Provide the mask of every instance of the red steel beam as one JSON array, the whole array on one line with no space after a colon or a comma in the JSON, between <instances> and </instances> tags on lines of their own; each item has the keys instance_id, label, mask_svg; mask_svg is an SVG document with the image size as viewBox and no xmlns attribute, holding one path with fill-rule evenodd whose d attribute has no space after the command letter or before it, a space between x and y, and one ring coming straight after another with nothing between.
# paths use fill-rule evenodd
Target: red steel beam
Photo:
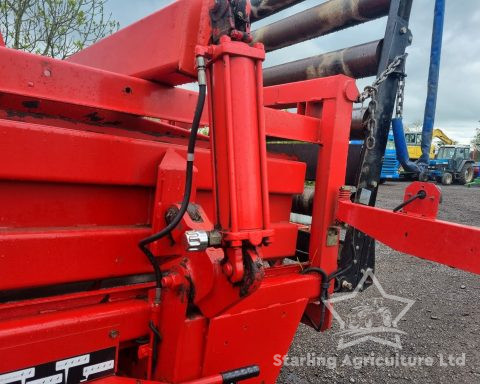
<instances>
[{"instance_id":1,"label":"red steel beam","mask_svg":"<svg viewBox=\"0 0 480 384\"><path fill-rule=\"evenodd\" d=\"M40 228L53 225L56 227L87 226L93 223L98 226L125 226L142 224L146 225L150 220L150 208L154 189L146 187L126 186L106 186L86 184L76 184L5 180L0 180L0 201L5 202L14 200L16 204L2 204L0 218L0 228L23 228L27 222L30 227Z\"/></svg>"},{"instance_id":2,"label":"red steel beam","mask_svg":"<svg viewBox=\"0 0 480 384\"><path fill-rule=\"evenodd\" d=\"M480 228L466 226L399 212L395 213L387 210L354 203L347 201L339 201L337 215L338 220L344 222L374 238L395 250L435 262L480 275Z\"/></svg>"},{"instance_id":3,"label":"red steel beam","mask_svg":"<svg viewBox=\"0 0 480 384\"><path fill-rule=\"evenodd\" d=\"M266 136L273 137L319 144L321 143L320 133L322 124L320 119L312 117L299 115L292 113L277 110L269 108L265 108L264 111Z\"/></svg>"},{"instance_id":4,"label":"red steel beam","mask_svg":"<svg viewBox=\"0 0 480 384\"><path fill-rule=\"evenodd\" d=\"M151 314L151 307L147 300L126 300L114 303L104 303L71 310L58 311L19 318L10 319L0 322L0 358L2 369L13 370L57 360L66 356L72 356L118 345L119 342L131 340L148 334L148 324ZM117 332L118 337L114 339L109 335L113 329Z\"/></svg>"},{"instance_id":5,"label":"red steel beam","mask_svg":"<svg viewBox=\"0 0 480 384\"><path fill-rule=\"evenodd\" d=\"M98 133L73 130L5 120L0 120L0 179L13 180L46 181L54 182L108 185L129 185L153 187L157 181L158 166L166 150L172 148L182 154L186 154L186 147L159 142L112 136ZM303 180L305 169L304 163L272 157L268 159L269 189L270 193L300 193L303 189ZM195 165L198 169L197 190L211 190L212 182L209 150L200 148L196 150ZM283 178L273 177L281 173ZM17 144L21 142L21 152ZM39 147L39 143L45 144Z\"/></svg>"},{"instance_id":6,"label":"red steel beam","mask_svg":"<svg viewBox=\"0 0 480 384\"><path fill-rule=\"evenodd\" d=\"M34 230L29 228L20 230L1 230L0 235L0 245L2 252L1 264L2 276L0 283L0 290L7 290L65 283L76 281L85 281L152 272L151 267L146 258L140 251L137 245L140 240L150 235L151 228L122 227L108 228L97 226L83 229L76 229L72 228L60 230L48 228L41 230ZM19 267L22 271L19 279Z\"/></svg>"},{"instance_id":7,"label":"red steel beam","mask_svg":"<svg viewBox=\"0 0 480 384\"><path fill-rule=\"evenodd\" d=\"M13 301L3 303L0 308L0 321L11 320L16 317L24 317L36 315L43 313L61 311L84 307L90 305L96 305L105 300L107 294L110 302L117 302L123 300L135 299L145 294L150 288L154 287L155 283L151 282L149 283L141 283L115 287L111 288L106 288L90 291L88 290L74 293L51 296L33 299Z\"/></svg>"},{"instance_id":8,"label":"red steel beam","mask_svg":"<svg viewBox=\"0 0 480 384\"><path fill-rule=\"evenodd\" d=\"M0 48L0 76L3 80L0 84L0 92L15 95L21 95L37 99L48 100L81 106L142 116L146 116L188 123L192 121L197 94L193 92L150 82L145 80L120 74L108 72L76 64L6 48ZM208 112L203 115L203 125L208 124ZM68 116L68 110L62 110L62 114Z\"/></svg>"},{"instance_id":9,"label":"red steel beam","mask_svg":"<svg viewBox=\"0 0 480 384\"><path fill-rule=\"evenodd\" d=\"M191 82L196 78L195 64L195 45L207 45L211 35L208 9L213 0L178 0L172 4L121 30L66 59L71 62L90 66L114 72L173 85Z\"/></svg>"},{"instance_id":10,"label":"red steel beam","mask_svg":"<svg viewBox=\"0 0 480 384\"><path fill-rule=\"evenodd\" d=\"M44 57L6 48L0 48L0 93L12 95L20 95L31 99L23 102L19 107L35 113L46 113L61 110L63 117L79 118L92 115L111 121L126 120L128 115L145 116L187 123L191 123L198 93L154 83L137 78ZM317 134L320 123L318 119L265 108L266 132L268 136L311 142L318 142ZM8 98L1 98L0 105L7 109L14 109L10 104L6 105ZM201 124L208 125L208 110L203 115ZM50 102L62 103L62 108ZM49 101L42 103L31 102L38 100Z\"/></svg>"},{"instance_id":11,"label":"red steel beam","mask_svg":"<svg viewBox=\"0 0 480 384\"><path fill-rule=\"evenodd\" d=\"M356 98L359 93L354 80L344 75L337 75L326 78L306 80L298 83L290 83L265 87L264 90L264 105L275 107L292 107L301 102L312 102L319 101L330 98L334 98L338 96L339 88L343 88L343 97L350 102Z\"/></svg>"}]
</instances>

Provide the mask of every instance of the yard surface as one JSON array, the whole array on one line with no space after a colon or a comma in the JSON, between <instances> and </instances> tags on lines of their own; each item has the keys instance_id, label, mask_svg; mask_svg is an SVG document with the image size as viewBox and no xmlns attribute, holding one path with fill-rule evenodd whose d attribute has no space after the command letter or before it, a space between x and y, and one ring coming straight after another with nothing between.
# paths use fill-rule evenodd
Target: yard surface
<instances>
[{"instance_id":1,"label":"yard surface","mask_svg":"<svg viewBox=\"0 0 480 384\"><path fill-rule=\"evenodd\" d=\"M278 382L286 384L323 383L480 383L480 276L457 270L396 252L381 244L377 244L376 277L386 293L415 301L413 305L399 322L398 329L406 333L400 335L401 349L369 341L339 350L337 347L341 339L339 322L334 319L332 329L324 333L317 333L308 327L301 324L289 352L289 365L283 367ZM480 227L480 188L468 188L457 185L443 187L443 202L440 207L439 219ZM378 206L391 209L403 200L403 191L407 184L389 182L380 187ZM339 316L345 319L367 300L382 296L374 286L364 292L335 306ZM395 366L391 367L372 363L377 357L380 364L388 358L394 358ZM399 303L384 303L395 314ZM393 341L394 334L385 334L382 338ZM311 360L300 363L302 356Z\"/></svg>"}]
</instances>

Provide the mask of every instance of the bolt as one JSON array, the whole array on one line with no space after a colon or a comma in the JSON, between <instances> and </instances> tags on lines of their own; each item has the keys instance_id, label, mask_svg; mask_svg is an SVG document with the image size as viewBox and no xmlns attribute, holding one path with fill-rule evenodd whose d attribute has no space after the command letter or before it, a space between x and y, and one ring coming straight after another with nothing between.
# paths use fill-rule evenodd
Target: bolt
<instances>
[{"instance_id":1,"label":"bolt","mask_svg":"<svg viewBox=\"0 0 480 384\"><path fill-rule=\"evenodd\" d=\"M171 276L166 276L161 279L161 284L162 288L168 288L172 286L173 284L173 280Z\"/></svg>"},{"instance_id":2,"label":"bolt","mask_svg":"<svg viewBox=\"0 0 480 384\"><path fill-rule=\"evenodd\" d=\"M356 86L354 81L353 80L348 82L345 85L344 93L346 98L350 101L354 101L357 99L358 95L358 90Z\"/></svg>"},{"instance_id":3,"label":"bolt","mask_svg":"<svg viewBox=\"0 0 480 384\"><path fill-rule=\"evenodd\" d=\"M223 265L223 271L225 274L225 275L229 277L232 276L233 272L233 267L230 262L228 262Z\"/></svg>"},{"instance_id":4,"label":"bolt","mask_svg":"<svg viewBox=\"0 0 480 384\"><path fill-rule=\"evenodd\" d=\"M341 285L343 289L345 289L351 291L353 288L353 284L346 280L343 280Z\"/></svg>"},{"instance_id":5,"label":"bolt","mask_svg":"<svg viewBox=\"0 0 480 384\"><path fill-rule=\"evenodd\" d=\"M162 288L166 288L173 289L178 287L183 283L183 279L182 276L175 272L171 273L170 273L162 278L161 280L161 284Z\"/></svg>"},{"instance_id":6,"label":"bolt","mask_svg":"<svg viewBox=\"0 0 480 384\"><path fill-rule=\"evenodd\" d=\"M222 241L222 234L217 230L212 230L214 231L210 231L208 235L209 239L209 245L212 246L217 246L221 245Z\"/></svg>"},{"instance_id":7,"label":"bolt","mask_svg":"<svg viewBox=\"0 0 480 384\"><path fill-rule=\"evenodd\" d=\"M151 354L151 349L149 345L147 344L143 344L145 345L142 345L138 348L137 355L140 360L149 357Z\"/></svg>"},{"instance_id":8,"label":"bolt","mask_svg":"<svg viewBox=\"0 0 480 384\"><path fill-rule=\"evenodd\" d=\"M399 32L400 32L401 36L402 35L407 33L407 29L406 27L402 27Z\"/></svg>"},{"instance_id":9,"label":"bolt","mask_svg":"<svg viewBox=\"0 0 480 384\"><path fill-rule=\"evenodd\" d=\"M111 339L115 339L118 338L119 334L119 331L117 330L112 330L109 332L109 336Z\"/></svg>"}]
</instances>

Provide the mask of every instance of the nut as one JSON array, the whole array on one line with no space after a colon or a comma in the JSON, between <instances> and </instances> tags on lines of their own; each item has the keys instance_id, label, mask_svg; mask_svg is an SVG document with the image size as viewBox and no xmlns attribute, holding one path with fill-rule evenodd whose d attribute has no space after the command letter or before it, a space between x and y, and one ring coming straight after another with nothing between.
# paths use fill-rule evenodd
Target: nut
<instances>
[{"instance_id":1,"label":"nut","mask_svg":"<svg viewBox=\"0 0 480 384\"><path fill-rule=\"evenodd\" d=\"M218 246L222 244L222 235L218 230L214 230L209 232L209 245L212 246Z\"/></svg>"},{"instance_id":2,"label":"nut","mask_svg":"<svg viewBox=\"0 0 480 384\"><path fill-rule=\"evenodd\" d=\"M115 339L119 337L119 331L117 330L112 330L109 332L109 336L111 339Z\"/></svg>"},{"instance_id":3,"label":"nut","mask_svg":"<svg viewBox=\"0 0 480 384\"><path fill-rule=\"evenodd\" d=\"M209 237L207 231L201 230L192 230L190 231L186 231L184 235L184 240L185 246L187 251L200 251L204 250L208 247L209 243Z\"/></svg>"},{"instance_id":4,"label":"nut","mask_svg":"<svg viewBox=\"0 0 480 384\"><path fill-rule=\"evenodd\" d=\"M341 286L344 289L351 291L353 288L353 287L352 283L346 280L343 280Z\"/></svg>"}]
</instances>

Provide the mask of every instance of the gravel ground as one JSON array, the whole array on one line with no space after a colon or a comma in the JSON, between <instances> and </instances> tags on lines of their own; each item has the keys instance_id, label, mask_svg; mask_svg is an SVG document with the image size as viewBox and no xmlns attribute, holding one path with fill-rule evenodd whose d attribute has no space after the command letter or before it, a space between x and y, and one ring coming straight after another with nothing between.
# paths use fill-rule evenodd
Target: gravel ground
<instances>
[{"instance_id":1,"label":"gravel ground","mask_svg":"<svg viewBox=\"0 0 480 384\"><path fill-rule=\"evenodd\" d=\"M408 383L480 383L480 277L464 272L409 256L392 250L378 243L376 273L378 280L386 293L414 300L414 304L399 323L398 328L407 333L400 336L401 350L369 341L339 351L337 347L340 337L337 333L341 328L335 319L331 330L321 334L304 325L300 326L289 352L290 365L283 367L277 383ZM454 185L443 188L443 202L440 208L439 218L458 223L480 226L480 188L470 188ZM378 205L385 208L392 208L402 201L405 183L385 183L380 189ZM379 291L372 287L361 294L336 305L337 313L344 318L367 299L380 296ZM372 366L370 358L361 367L359 361L362 357L383 359L392 357L399 360L398 367ZM295 357L309 357L317 357L316 366L295 366ZM417 358L413 367L403 366L401 358ZM399 307L391 302L385 304L394 312ZM422 357L433 359L422 363L418 363ZM449 365L448 357L453 357L453 366ZM393 341L392 336L384 336Z\"/></svg>"}]
</instances>

